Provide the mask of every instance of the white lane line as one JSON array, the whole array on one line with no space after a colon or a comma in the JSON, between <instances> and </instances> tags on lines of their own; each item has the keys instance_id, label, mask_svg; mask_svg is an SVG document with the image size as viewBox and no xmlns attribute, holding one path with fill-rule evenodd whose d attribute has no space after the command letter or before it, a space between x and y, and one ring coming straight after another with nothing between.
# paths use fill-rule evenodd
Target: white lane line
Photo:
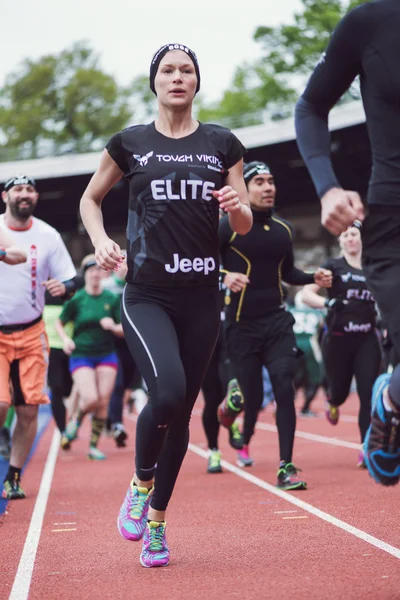
<instances>
[{"instance_id":1,"label":"white lane line","mask_svg":"<svg viewBox=\"0 0 400 600\"><path fill-rule=\"evenodd\" d=\"M355 449L360 450L361 448L361 442L359 444L325 436L300 431L296 431L295 434L296 437L305 439L321 443ZM272 432L277 432L277 427L272 425L267 424L262 422L256 424L257 428L267 431Z\"/></svg>"},{"instance_id":2,"label":"white lane line","mask_svg":"<svg viewBox=\"0 0 400 600\"><path fill-rule=\"evenodd\" d=\"M14 582L9 598L9 600L26 600L28 597L34 565L48 499L60 444L60 434L58 429L54 431L42 477L40 487L35 504L23 550Z\"/></svg>"},{"instance_id":3,"label":"white lane line","mask_svg":"<svg viewBox=\"0 0 400 600\"><path fill-rule=\"evenodd\" d=\"M221 465L227 470L255 485L271 493L319 518L372 545L399 559L400 559L400 549L390 545L359 529L341 520L286 492L275 487L226 461L222 459ZM193 444L189 443L189 448L192 452L207 460L208 456L208 452Z\"/></svg>"},{"instance_id":4,"label":"white lane line","mask_svg":"<svg viewBox=\"0 0 400 600\"><path fill-rule=\"evenodd\" d=\"M361 443L354 443L339 439L296 430L295 435L296 437L330 445L337 446L359 450L361 449ZM262 430L277 433L277 427L263 422L257 422L256 428ZM199 417L202 415L202 411L197 408L193 410L192 414ZM243 424L243 418L237 418L237 422Z\"/></svg>"}]
</instances>

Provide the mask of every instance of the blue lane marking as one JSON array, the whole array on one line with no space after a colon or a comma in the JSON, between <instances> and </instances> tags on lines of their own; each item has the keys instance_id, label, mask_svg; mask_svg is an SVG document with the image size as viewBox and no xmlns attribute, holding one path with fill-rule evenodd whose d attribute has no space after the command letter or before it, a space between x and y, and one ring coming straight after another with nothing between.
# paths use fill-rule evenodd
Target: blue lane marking
<instances>
[{"instance_id":1,"label":"blue lane marking","mask_svg":"<svg viewBox=\"0 0 400 600\"><path fill-rule=\"evenodd\" d=\"M45 431L52 417L51 409L50 405L43 405L39 407L38 422L38 428L36 437L33 445L29 455L25 464L22 471L24 471L26 467L34 453L39 442L41 437ZM8 469L9 463L0 457L0 485L2 490L3 481ZM2 499L0 496L0 517L5 511L9 500Z\"/></svg>"}]
</instances>

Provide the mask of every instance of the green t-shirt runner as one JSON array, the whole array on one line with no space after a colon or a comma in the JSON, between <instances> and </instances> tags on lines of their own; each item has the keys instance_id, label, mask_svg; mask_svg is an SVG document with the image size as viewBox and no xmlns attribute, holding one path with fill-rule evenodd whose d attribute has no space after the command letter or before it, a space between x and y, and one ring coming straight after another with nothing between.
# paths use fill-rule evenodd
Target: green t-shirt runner
<instances>
[{"instance_id":1,"label":"green t-shirt runner","mask_svg":"<svg viewBox=\"0 0 400 600\"><path fill-rule=\"evenodd\" d=\"M76 347L70 356L98 356L107 355L115 351L115 337L112 332L104 330L100 324L100 320L105 317L111 317L118 325L120 322L120 298L114 294L107 290L103 290L99 295L90 295L82 288L69 300L65 303L59 318L63 324L72 321L74 325L74 331L73 340Z\"/></svg>"}]
</instances>

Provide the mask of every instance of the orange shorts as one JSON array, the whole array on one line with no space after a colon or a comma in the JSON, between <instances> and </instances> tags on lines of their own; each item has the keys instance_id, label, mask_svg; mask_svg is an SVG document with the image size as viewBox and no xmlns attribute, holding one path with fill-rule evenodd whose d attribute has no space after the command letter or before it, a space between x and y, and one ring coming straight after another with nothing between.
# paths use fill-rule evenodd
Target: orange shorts
<instances>
[{"instance_id":1,"label":"orange shorts","mask_svg":"<svg viewBox=\"0 0 400 600\"><path fill-rule=\"evenodd\" d=\"M6 334L0 331L0 403L11 404L10 381L12 385L15 405L31 405L48 404L50 401L47 394L47 374L49 358L48 342L44 324L42 320L40 322L24 330Z\"/></svg>"}]
</instances>

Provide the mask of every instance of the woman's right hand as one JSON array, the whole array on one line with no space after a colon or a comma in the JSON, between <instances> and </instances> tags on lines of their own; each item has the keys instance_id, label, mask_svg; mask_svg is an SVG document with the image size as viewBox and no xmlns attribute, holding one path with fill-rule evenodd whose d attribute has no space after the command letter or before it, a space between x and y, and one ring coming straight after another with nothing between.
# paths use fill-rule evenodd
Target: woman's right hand
<instances>
[{"instance_id":1,"label":"woman's right hand","mask_svg":"<svg viewBox=\"0 0 400 600\"><path fill-rule=\"evenodd\" d=\"M118 270L125 258L121 251L121 249L119 245L108 237L104 237L95 243L95 255L97 263L101 269L108 271L113 270Z\"/></svg>"},{"instance_id":2,"label":"woman's right hand","mask_svg":"<svg viewBox=\"0 0 400 600\"><path fill-rule=\"evenodd\" d=\"M70 338L65 338L63 344L63 350L66 355L70 356L75 349L76 346L75 345L74 341Z\"/></svg>"}]
</instances>

